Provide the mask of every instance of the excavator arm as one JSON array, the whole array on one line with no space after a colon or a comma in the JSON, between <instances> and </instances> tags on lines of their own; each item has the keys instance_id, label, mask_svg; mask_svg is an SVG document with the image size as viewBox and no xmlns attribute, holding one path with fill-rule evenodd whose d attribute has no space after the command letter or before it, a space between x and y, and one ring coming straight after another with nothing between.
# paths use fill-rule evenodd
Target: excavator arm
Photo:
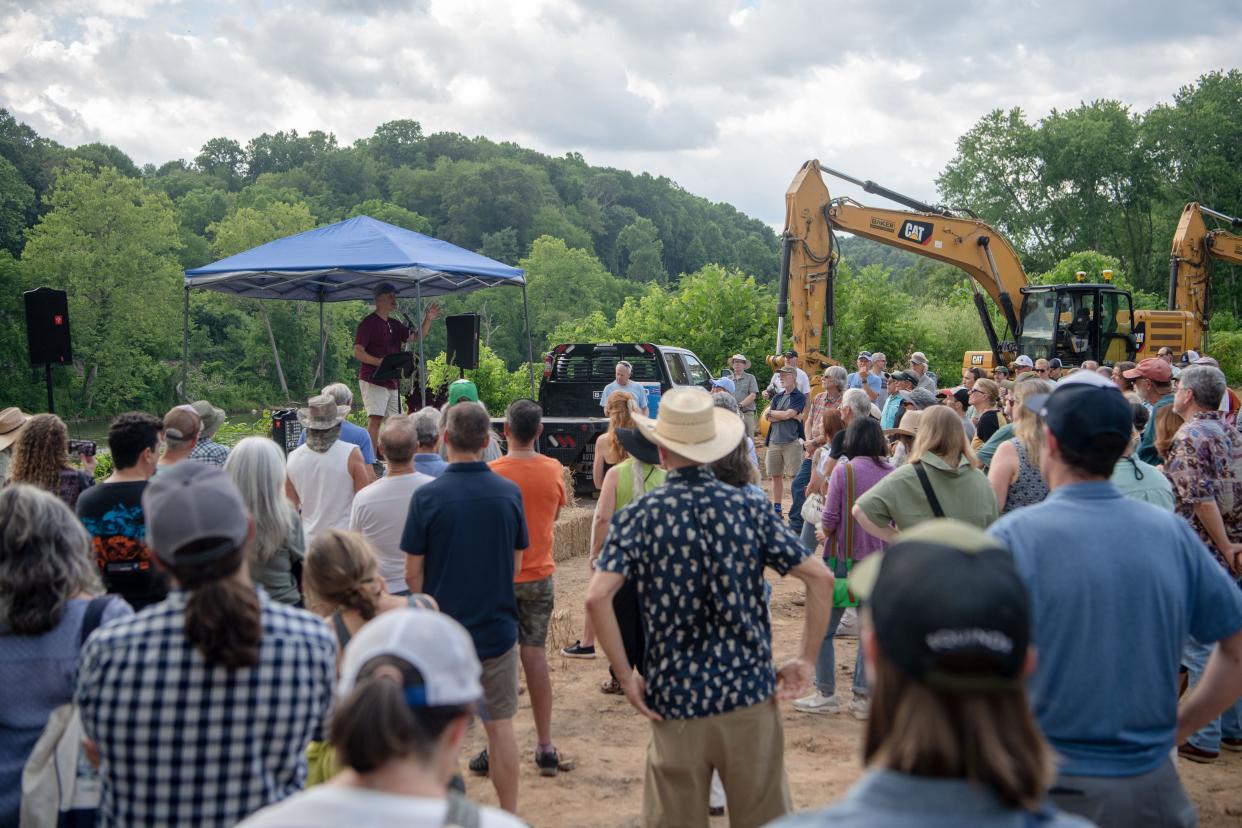
<instances>
[{"instance_id":1,"label":"excavator arm","mask_svg":"<svg viewBox=\"0 0 1242 828\"><path fill-rule=\"evenodd\" d=\"M1204 207L1196 202L1185 204L1174 235L1171 253L1168 310L1186 311L1193 315L1195 325L1186 347L1198 349L1210 319L1210 282L1212 261L1216 260L1242 266L1242 236L1220 229L1208 229L1205 219L1205 215L1226 223L1233 228L1242 228L1242 220Z\"/></svg>"},{"instance_id":2,"label":"excavator arm","mask_svg":"<svg viewBox=\"0 0 1242 828\"><path fill-rule=\"evenodd\" d=\"M860 181L824 167L815 159L805 163L787 190L781 292L778 314L783 319L787 304L792 313L793 338L800 353L818 353L825 308L830 310L832 272L839 257L832 231L839 230L958 267L969 276L977 307L995 358L1002 361L1002 342L991 322L980 289L999 307L1013 338L1020 333L1021 288L1029 283L1015 251L1004 237L982 221L918 202L867 181ZM907 205L918 212L866 207L848 198L831 199L820 170L860 185L865 190Z\"/></svg>"}]
</instances>

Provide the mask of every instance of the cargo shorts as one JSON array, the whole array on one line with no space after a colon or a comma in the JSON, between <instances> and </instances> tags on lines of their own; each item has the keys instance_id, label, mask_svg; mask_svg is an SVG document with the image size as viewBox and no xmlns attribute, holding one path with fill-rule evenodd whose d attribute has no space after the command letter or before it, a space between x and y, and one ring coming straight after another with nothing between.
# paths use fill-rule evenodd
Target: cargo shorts
<instances>
[{"instance_id":1,"label":"cargo shorts","mask_svg":"<svg viewBox=\"0 0 1242 828\"><path fill-rule=\"evenodd\" d=\"M553 575L540 580L514 584L519 626L518 643L522 646L545 647L554 603Z\"/></svg>"}]
</instances>

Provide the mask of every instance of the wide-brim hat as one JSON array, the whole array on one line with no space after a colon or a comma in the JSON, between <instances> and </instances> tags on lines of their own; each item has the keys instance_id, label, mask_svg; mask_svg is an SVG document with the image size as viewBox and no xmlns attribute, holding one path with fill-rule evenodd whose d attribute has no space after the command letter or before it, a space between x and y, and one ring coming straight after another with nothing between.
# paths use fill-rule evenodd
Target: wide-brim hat
<instances>
[{"instance_id":1,"label":"wide-brim hat","mask_svg":"<svg viewBox=\"0 0 1242 828\"><path fill-rule=\"evenodd\" d=\"M618 428L615 433L618 440L627 453L641 462L649 465L656 466L660 464L659 452L657 446L642 435L637 429L623 428Z\"/></svg>"},{"instance_id":2,"label":"wide-brim hat","mask_svg":"<svg viewBox=\"0 0 1242 828\"><path fill-rule=\"evenodd\" d=\"M9 407L0 412L0 451L6 449L19 438L24 428L31 418L17 407Z\"/></svg>"},{"instance_id":3,"label":"wide-brim hat","mask_svg":"<svg viewBox=\"0 0 1242 828\"><path fill-rule=\"evenodd\" d=\"M751 361L743 355L739 353L740 354L734 354L730 359L730 363L741 361L743 362L745 368L749 368L751 365Z\"/></svg>"},{"instance_id":4,"label":"wide-brim hat","mask_svg":"<svg viewBox=\"0 0 1242 828\"><path fill-rule=\"evenodd\" d=\"M307 407L298 409L298 420L304 429L324 430L332 428L341 423L349 412L350 406L338 406L331 395L318 395L309 399Z\"/></svg>"},{"instance_id":5,"label":"wide-brim hat","mask_svg":"<svg viewBox=\"0 0 1242 828\"><path fill-rule=\"evenodd\" d=\"M209 437L213 435L224 422L226 418L226 412L222 409L215 406L206 400L198 400L191 403L192 407L200 417L202 421L202 434Z\"/></svg>"},{"instance_id":6,"label":"wide-brim hat","mask_svg":"<svg viewBox=\"0 0 1242 828\"><path fill-rule=\"evenodd\" d=\"M732 412L715 406L710 395L704 389L692 387L678 387L667 392L661 399L657 419L634 414L633 418L639 432L647 439L687 459L702 464L711 463L723 457L738 446L744 434L744 425L740 417Z\"/></svg>"},{"instance_id":7,"label":"wide-brim hat","mask_svg":"<svg viewBox=\"0 0 1242 828\"><path fill-rule=\"evenodd\" d=\"M884 433L886 437L901 436L911 437L912 438L916 436L917 429L922 416L922 410L915 409L906 412L902 417L898 426L893 428L885 429Z\"/></svg>"}]
</instances>

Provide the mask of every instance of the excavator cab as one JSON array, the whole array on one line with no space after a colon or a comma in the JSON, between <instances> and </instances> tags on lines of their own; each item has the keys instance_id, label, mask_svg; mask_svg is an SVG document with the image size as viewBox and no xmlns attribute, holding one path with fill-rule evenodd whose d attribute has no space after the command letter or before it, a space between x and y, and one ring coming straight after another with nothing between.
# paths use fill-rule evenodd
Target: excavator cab
<instances>
[{"instance_id":1,"label":"excavator cab","mask_svg":"<svg viewBox=\"0 0 1242 828\"><path fill-rule=\"evenodd\" d=\"M1022 288L1023 298L1020 313L1022 325L1017 341L1018 352L1034 358L1059 358L1064 366L1077 366L1090 359L1100 363L1133 360L1139 348L1133 325L1131 294L1110 284L1088 284L1078 283L1048 286L1030 286Z\"/></svg>"}]
</instances>

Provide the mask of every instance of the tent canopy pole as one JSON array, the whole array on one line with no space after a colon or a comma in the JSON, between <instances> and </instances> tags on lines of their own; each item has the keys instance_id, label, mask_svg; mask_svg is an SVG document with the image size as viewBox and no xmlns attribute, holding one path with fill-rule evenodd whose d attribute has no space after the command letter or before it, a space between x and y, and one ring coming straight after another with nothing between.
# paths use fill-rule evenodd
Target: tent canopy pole
<instances>
[{"instance_id":1,"label":"tent canopy pole","mask_svg":"<svg viewBox=\"0 0 1242 828\"><path fill-rule=\"evenodd\" d=\"M528 373L531 390L531 399L536 398L537 394L535 382L532 336L529 315L527 293L527 286L525 281L522 282L522 290L524 317L528 350Z\"/></svg>"},{"instance_id":2,"label":"tent canopy pole","mask_svg":"<svg viewBox=\"0 0 1242 828\"><path fill-rule=\"evenodd\" d=\"M426 407L426 383L424 353L424 337L422 333L423 311L421 289L421 280L416 285L416 301L417 309L416 324L420 326L418 330L418 353L419 361L417 375L419 384L420 402L420 407Z\"/></svg>"},{"instance_id":3,"label":"tent canopy pole","mask_svg":"<svg viewBox=\"0 0 1242 828\"><path fill-rule=\"evenodd\" d=\"M183 331L181 375L181 399L189 399L188 386L188 351L190 300L190 288L187 284L184 288L183 309Z\"/></svg>"}]
</instances>

